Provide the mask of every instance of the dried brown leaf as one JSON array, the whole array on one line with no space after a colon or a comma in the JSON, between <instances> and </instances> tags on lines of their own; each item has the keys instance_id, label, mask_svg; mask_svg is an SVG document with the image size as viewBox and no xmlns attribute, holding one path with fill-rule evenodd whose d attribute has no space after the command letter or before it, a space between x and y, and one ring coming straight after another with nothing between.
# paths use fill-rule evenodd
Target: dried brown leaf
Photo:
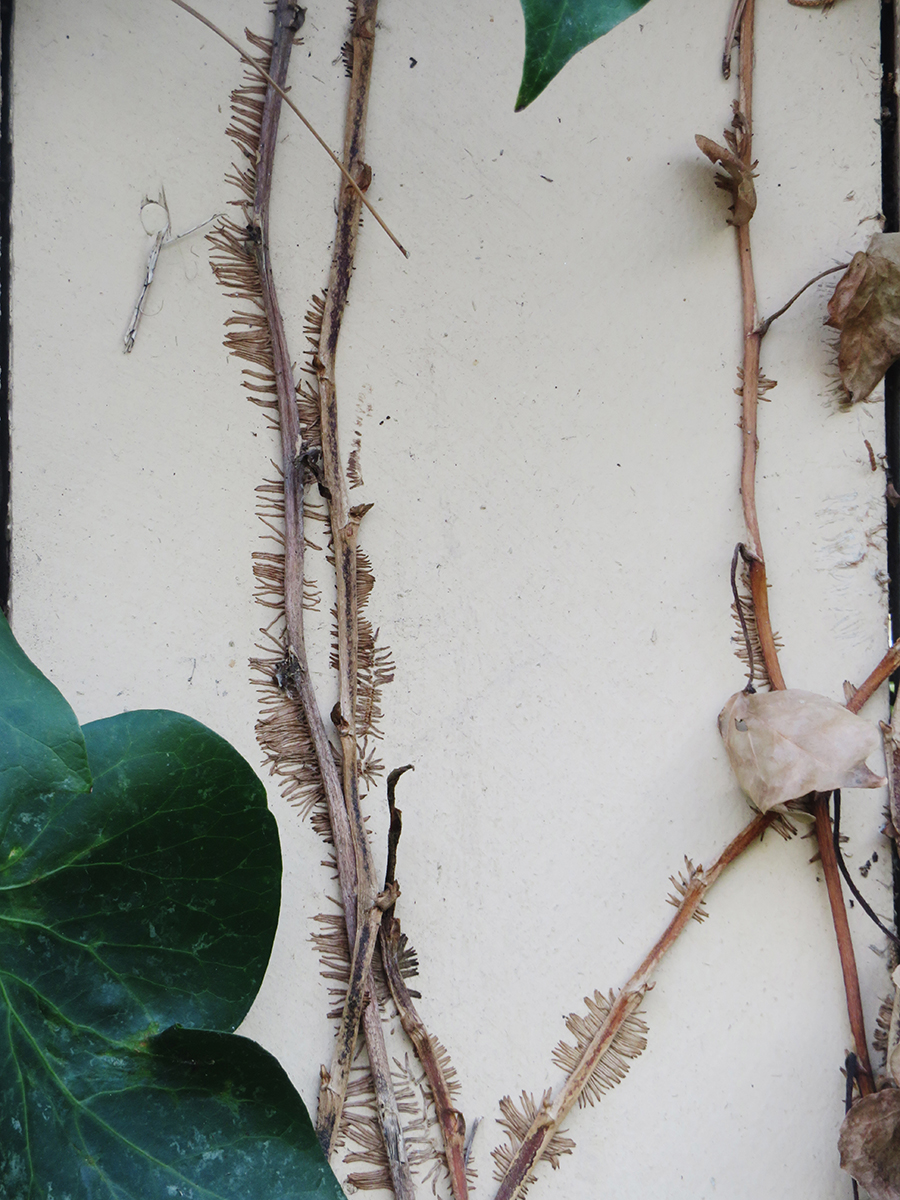
<instances>
[{"instance_id":1,"label":"dried brown leaf","mask_svg":"<svg viewBox=\"0 0 900 1200\"><path fill-rule=\"evenodd\" d=\"M749 222L755 211L757 200L753 178L752 166L745 163L730 149L721 145L702 135L695 135L695 141L699 148L714 164L722 166L727 173L725 176L717 176L717 185L722 188L731 192L733 201L732 215L728 222L735 226L745 225Z\"/></svg>"},{"instance_id":2,"label":"dried brown leaf","mask_svg":"<svg viewBox=\"0 0 900 1200\"><path fill-rule=\"evenodd\" d=\"M824 323L840 331L838 366L841 378L853 403L865 400L884 376L890 365L900 357L900 233L879 234L873 236L865 252L858 252L839 281L828 305L829 316Z\"/></svg>"},{"instance_id":3,"label":"dried brown leaf","mask_svg":"<svg viewBox=\"0 0 900 1200\"><path fill-rule=\"evenodd\" d=\"M855 254L844 274L838 282L831 298L828 303L828 317L824 324L839 330L842 328L857 291L866 273L868 261L866 253L861 251Z\"/></svg>"},{"instance_id":4,"label":"dried brown leaf","mask_svg":"<svg viewBox=\"0 0 900 1200\"><path fill-rule=\"evenodd\" d=\"M718 717L719 728L737 781L759 811L782 810L785 804L813 792L828 792L838 788L871 788L883 786L886 780L870 771L864 760L879 747L880 738L875 727L834 701L809 692L793 689L761 693L740 692L731 697Z\"/></svg>"},{"instance_id":5,"label":"dried brown leaf","mask_svg":"<svg viewBox=\"0 0 900 1200\"><path fill-rule=\"evenodd\" d=\"M842 1125L839 1137L840 1166L868 1191L871 1200L900 1200L900 1091L887 1087L880 1092L862 1098L855 1103L848 1113Z\"/></svg>"}]
</instances>

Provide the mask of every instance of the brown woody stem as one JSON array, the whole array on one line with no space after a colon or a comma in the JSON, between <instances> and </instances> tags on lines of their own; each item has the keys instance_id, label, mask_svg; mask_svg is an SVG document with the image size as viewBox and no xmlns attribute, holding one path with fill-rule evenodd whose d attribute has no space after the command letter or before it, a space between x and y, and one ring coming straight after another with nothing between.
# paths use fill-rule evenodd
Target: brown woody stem
<instances>
[{"instance_id":1,"label":"brown woody stem","mask_svg":"<svg viewBox=\"0 0 900 1200\"><path fill-rule=\"evenodd\" d=\"M775 819L774 813L756 816L727 847L709 870L697 869L691 875L674 918L614 1001L607 1016L555 1098L548 1093L502 1179L494 1200L516 1200L523 1195L534 1169L610 1047L626 1018L639 1007L657 966L700 907L704 897L721 872L753 843ZM749 227L749 222L736 227L741 281L744 344L741 429L743 446L741 481L742 503L749 544L750 584L761 647L770 684L778 690L786 687L779 663L768 608L767 584L755 499L755 484L758 447L757 427L760 369L760 341L765 329L759 326ZM826 799L816 798L817 831L842 962L851 1025L861 1069L860 1089L871 1090L871 1072L864 1030L855 961L833 848ZM733 21L739 24L740 54L739 99L735 119L738 154L749 169L752 165L752 72L754 49L754 0L734 0ZM855 712L899 664L900 650L894 646L848 704ZM723 66L727 76L733 32L730 26Z\"/></svg>"},{"instance_id":2,"label":"brown woody stem","mask_svg":"<svg viewBox=\"0 0 900 1200\"><path fill-rule=\"evenodd\" d=\"M350 945L355 946L362 942L360 960L369 965L381 912L376 907L373 919L362 923L362 939L356 904L358 890L356 852L340 778L310 680L303 619L305 446L298 414L291 360L271 267L268 232L270 191L282 96L299 15L298 7L287 0L278 0L269 73L272 83L267 87L262 112L253 198L245 213L260 280L263 307L271 341L281 437L285 516L284 543L284 583L286 676L291 689L297 696L314 746L329 814ZM390 1073L379 1020L366 1026L371 1061L385 1065L375 1084L380 1094L390 1090ZM354 1043L365 990L358 981L346 1023L352 1024ZM392 1114L396 1129L389 1134L392 1145L400 1145L399 1114ZM390 1103L385 1104L386 1121L391 1122ZM374 982L369 975L367 989L374 995Z\"/></svg>"},{"instance_id":3,"label":"brown woody stem","mask_svg":"<svg viewBox=\"0 0 900 1200\"><path fill-rule=\"evenodd\" d=\"M408 252L391 231L375 209L362 194L362 188L356 184L338 158L288 95L282 84L267 72L244 51L241 46L210 20L183 0L171 0L175 4L208 28L237 52L246 65L264 80L288 106L332 160L341 172L349 186L355 188L365 206L398 249L408 258Z\"/></svg>"},{"instance_id":4,"label":"brown woody stem","mask_svg":"<svg viewBox=\"0 0 900 1200\"><path fill-rule=\"evenodd\" d=\"M465 1143L466 1125L464 1117L454 1104L438 1051L430 1034L419 1016L400 969L399 956L401 934L400 923L395 917L382 925L381 936L382 958L388 983L404 1030L413 1044L417 1056L425 1072L432 1093L443 1142L454 1200L467 1200L468 1194L465 1159Z\"/></svg>"},{"instance_id":5,"label":"brown woody stem","mask_svg":"<svg viewBox=\"0 0 900 1200\"><path fill-rule=\"evenodd\" d=\"M745 523L749 537L748 548L753 559L763 562L755 498L755 482L758 445L757 428L760 338L757 332L758 316L749 227L748 223L736 226L740 273L743 329L742 406L741 426L743 447L741 479L741 494ZM739 33L740 42L739 96L734 122L737 139L737 153L749 170L752 164L752 84L754 13L755 0L746 0L741 17Z\"/></svg>"},{"instance_id":6,"label":"brown woody stem","mask_svg":"<svg viewBox=\"0 0 900 1200\"><path fill-rule=\"evenodd\" d=\"M760 643L767 675L773 688L784 689L785 684L778 659L768 607L767 582L755 498L756 471L758 448L757 422L759 403L760 351L761 335L758 328L757 300L751 248L750 221L736 227L741 284L743 343L741 435L742 440L741 496L748 543L750 585ZM738 154L749 170L752 164L752 74L754 51L755 0L746 0L740 22L739 98L734 120Z\"/></svg>"},{"instance_id":7,"label":"brown woody stem","mask_svg":"<svg viewBox=\"0 0 900 1200\"><path fill-rule=\"evenodd\" d=\"M779 664L768 609L767 583L755 501L755 476L758 445L757 422L759 387L759 356L762 333L759 325L748 223L737 228L742 294L744 349L742 398L742 418L743 456L741 482L743 509L754 558L750 565L750 581L761 647L772 688L782 689L786 686ZM817 797L815 803L816 831L841 962L851 1028L860 1065L860 1087L871 1086L872 1079L864 1028L857 971L834 848L826 798ZM746 0L740 27L740 58L739 101L735 119L739 155L748 168L752 165L752 90L754 43L753 35L755 0Z\"/></svg>"},{"instance_id":8,"label":"brown woody stem","mask_svg":"<svg viewBox=\"0 0 900 1200\"><path fill-rule=\"evenodd\" d=\"M832 827L828 806L828 794L820 794L815 797L814 808L818 844L838 946L852 1036L859 1067L858 1083L861 1095L869 1095L874 1089L874 1078L869 1057L856 961L843 897ZM888 651L879 663L847 702L846 707L853 712L858 712L879 687L900 667L900 639Z\"/></svg>"},{"instance_id":9,"label":"brown woody stem","mask_svg":"<svg viewBox=\"0 0 900 1200\"><path fill-rule=\"evenodd\" d=\"M298 8L287 0L279 0L276 10L270 72L273 83L266 91L261 122L254 196L247 213L248 227L255 231L249 240L255 249L264 309L271 340L281 436L285 510L284 557L285 648L289 681L300 702L316 755L327 802L350 946L356 946L368 926L377 931L380 909L370 921L359 922L356 904L358 890L356 852L340 778L310 680L303 619L304 547L304 443L298 415L291 360L270 262L268 228L272 174L283 90L298 21ZM352 1024L354 1044L365 991L358 980L353 1002L344 1025ZM361 959L370 964L375 941L372 930L366 938L364 933ZM370 1060L387 1063L385 1048L370 1045ZM370 1027L368 1041L383 1040L380 1023ZM368 979L369 992L374 995L374 980ZM384 1072L390 1088L389 1066ZM339 1121L342 1098L336 1114Z\"/></svg>"},{"instance_id":10,"label":"brown woody stem","mask_svg":"<svg viewBox=\"0 0 900 1200\"><path fill-rule=\"evenodd\" d=\"M393 915L393 908L387 908L383 915L381 929L381 953L386 977L404 1030L411 1041L429 1082L442 1137L454 1200L468 1200L468 1186L465 1155L466 1122L463 1115L455 1106L439 1050L418 1014L400 967L401 932L400 923ZM388 797L391 820L390 824L385 889L394 883L397 846L402 828L402 815L394 801L396 782L412 766L406 766L392 771L388 778Z\"/></svg>"},{"instance_id":11,"label":"brown woody stem","mask_svg":"<svg viewBox=\"0 0 900 1200\"><path fill-rule=\"evenodd\" d=\"M317 1134L327 1158L333 1150L346 1095L359 1027L366 996L366 982L369 978L383 912L385 908L393 906L400 891L394 884L391 889L380 895L364 920L357 925L350 976L330 1071L322 1067L317 1123Z\"/></svg>"},{"instance_id":12,"label":"brown woody stem","mask_svg":"<svg viewBox=\"0 0 900 1200\"><path fill-rule=\"evenodd\" d=\"M358 918L363 919L373 905L376 889L370 851L359 806L359 769L356 736L356 708L358 661L357 541L359 524L368 506L350 510L347 479L340 459L336 382L336 352L351 276L361 210L357 192L345 183L341 186L336 234L319 345L314 363L318 383L322 428L323 467L328 493L337 585L339 699L333 718L341 740L344 791L354 842L358 880ZM377 0L359 0L353 27L353 67L345 133L344 158L348 171L361 177L371 176L363 161L365 122L372 58Z\"/></svg>"},{"instance_id":13,"label":"brown woody stem","mask_svg":"<svg viewBox=\"0 0 900 1200\"><path fill-rule=\"evenodd\" d=\"M852 1037L859 1066L858 1082L861 1095L868 1095L874 1091L874 1080L869 1058L857 968L834 847L832 826L829 811L829 793L816 794L814 805L817 841L831 909L840 959Z\"/></svg>"},{"instance_id":14,"label":"brown woody stem","mask_svg":"<svg viewBox=\"0 0 900 1200\"><path fill-rule=\"evenodd\" d=\"M757 626L758 637L768 677L773 688L777 690L784 690L786 686L780 667L768 606L768 587L764 562L755 558L749 565L749 580Z\"/></svg>"},{"instance_id":15,"label":"brown woody stem","mask_svg":"<svg viewBox=\"0 0 900 1200\"><path fill-rule=\"evenodd\" d=\"M864 681L855 691L851 699L847 701L846 707L856 714L875 692L896 670L900 669L900 638L890 648L876 667Z\"/></svg>"},{"instance_id":16,"label":"brown woody stem","mask_svg":"<svg viewBox=\"0 0 900 1200\"><path fill-rule=\"evenodd\" d=\"M311 684L305 640L303 613L304 572L304 464L301 452L303 441L298 413L291 358L273 276L269 248L269 208L272 175L282 100L279 90L273 86L267 87L261 122L254 197L247 212L248 228L254 231L248 242L254 247L261 287L264 311L271 340L281 439L285 516L284 541L284 567L285 651L291 686L298 696L314 748L329 810L342 892L355 895L356 883L349 823L346 816L340 780L327 734ZM279 0L274 16L275 22L270 70L273 81L284 87L299 16L298 6L285 0Z\"/></svg>"},{"instance_id":17,"label":"brown woody stem","mask_svg":"<svg viewBox=\"0 0 900 1200\"><path fill-rule=\"evenodd\" d=\"M601 1060L609 1051L623 1023L640 1005L660 962L698 911L708 891L725 869L762 835L775 818L773 814L761 814L753 819L723 851L708 870L698 867L693 871L674 917L638 968L620 991L602 1025L584 1050L578 1063L555 1098L546 1098L499 1185L495 1200L517 1200L522 1194L536 1165L581 1095Z\"/></svg>"},{"instance_id":18,"label":"brown woody stem","mask_svg":"<svg viewBox=\"0 0 900 1200\"><path fill-rule=\"evenodd\" d=\"M316 1128L321 1142L330 1150L338 1131L346 1093L347 1075L342 1063L352 1061L359 1015L364 1010L363 1023L393 1189L398 1200L414 1200L414 1191L370 967L374 935L377 889L369 843L360 804L356 715L359 629L358 618L357 545L359 524L369 505L350 508L346 475L340 458L336 380L336 352L351 277L364 191L372 176L363 159L366 117L373 56L377 0L357 0L351 33L353 64L345 125L343 178L339 196L337 226L318 350L314 359L321 415L323 472L328 493L337 589L337 607L339 700L331 716L341 741L343 797L352 840L356 890L343 895L349 942L353 949L349 986L336 1043L337 1072L323 1072ZM364 1007L365 991L371 1002Z\"/></svg>"}]
</instances>

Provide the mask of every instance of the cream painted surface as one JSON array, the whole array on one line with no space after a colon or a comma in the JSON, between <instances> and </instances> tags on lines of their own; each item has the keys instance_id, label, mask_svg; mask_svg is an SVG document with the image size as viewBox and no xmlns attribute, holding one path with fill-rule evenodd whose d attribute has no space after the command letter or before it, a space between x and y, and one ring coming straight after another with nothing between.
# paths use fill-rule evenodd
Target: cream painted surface
<instances>
[{"instance_id":1,"label":"cream painted surface","mask_svg":"<svg viewBox=\"0 0 900 1200\"><path fill-rule=\"evenodd\" d=\"M475 1145L479 1195L489 1196L499 1097L557 1085L549 1054L585 993L622 984L668 920L668 879L686 855L707 863L750 815L731 778L714 717L743 677L733 653L727 566L742 529L737 481L739 321L735 240L694 133L720 139L735 90L717 73L727 3L659 0L578 57L529 111L512 114L524 35L517 1L382 0L370 121L371 196L412 253L407 263L366 219L339 364L345 451L361 421L365 545L378 578L370 610L397 659L397 681L384 694L384 762L417 766L401 783L400 917L421 958L422 1013L459 1068L465 1115L484 1118ZM215 287L201 233L164 250L133 355L120 351L149 243L140 223L140 198L165 186L176 233L224 209L235 193L222 181L235 153L224 137L229 92L240 76L230 51L163 0L17 5L14 254L14 631L86 720L133 707L171 706L207 722L259 764L247 663L265 613L253 606L250 555L260 544L253 499L276 445L220 345L229 302ZM684 935L646 1001L650 1046L621 1087L567 1123L578 1149L556 1174L540 1167L534 1198L648 1197L687 1200L849 1195L835 1152L848 1032L833 935L809 840L767 838L726 875L710 896L710 920ZM766 338L762 367L778 384L762 414L759 503L787 681L838 699L843 678L860 681L886 647L881 471L872 474L864 439L882 449L882 406L838 413L827 393L832 361L822 327L828 280L808 292ZM845 0L827 15L760 0L755 112L760 204L753 231L762 312L773 310L810 276L866 245L879 208L878 3ZM333 891L315 834L271 790L285 851L284 915L267 980L243 1029L277 1053L311 1107L331 1043L310 920ZM297 359L308 296L326 281L336 174L297 123L284 116L273 219L278 280ZM294 97L332 145L341 141L345 5L312 3L291 76ZM878 792L845 797L853 870L879 854L865 885L881 913L891 912ZM870 1028L888 979L873 926L854 923ZM207 0L208 13L231 31L266 28L257 0ZM369 797L378 859L383 855L384 799Z\"/></svg>"}]
</instances>

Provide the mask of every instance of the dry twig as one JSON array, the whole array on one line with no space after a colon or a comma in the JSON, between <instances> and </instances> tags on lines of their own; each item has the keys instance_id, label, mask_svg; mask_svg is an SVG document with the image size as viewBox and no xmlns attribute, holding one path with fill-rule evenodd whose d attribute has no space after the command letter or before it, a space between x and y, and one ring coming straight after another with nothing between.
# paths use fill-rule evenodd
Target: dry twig
<instances>
[{"instance_id":1,"label":"dry twig","mask_svg":"<svg viewBox=\"0 0 900 1200\"><path fill-rule=\"evenodd\" d=\"M533 1176L533 1169L559 1135L562 1123L589 1085L604 1057L614 1048L615 1041L627 1019L635 1014L651 984L653 975L665 955L691 920L702 913L701 906L709 889L728 865L753 844L776 819L772 813L756 816L723 851L708 870L688 864L688 872L675 916L639 967L613 1000L605 1019L583 1051L577 1064L570 1072L561 1090L554 1099L549 1092L536 1111L530 1126L524 1133L500 1183L494 1200L516 1200L523 1195Z\"/></svg>"},{"instance_id":2,"label":"dry twig","mask_svg":"<svg viewBox=\"0 0 900 1200\"><path fill-rule=\"evenodd\" d=\"M375 926L372 914L378 901L371 853L360 804L357 711L359 668L359 628L358 529L369 505L349 507L347 478L340 458L335 363L342 318L347 299L365 189L372 175L363 160L366 118L374 43L377 0L358 0L354 12L351 47L353 63L345 127L343 180L339 196L337 228L317 350L313 360L317 380L321 418L323 477L328 499L337 588L337 608L339 700L331 716L341 741L343 792L355 860L356 896L345 896L345 909L356 905L355 935L349 938L352 949L350 985L336 1042L332 1071L322 1073L316 1132L327 1152L334 1146L346 1093L347 1078L344 1066L350 1067L363 997L350 993L366 979L373 1002L365 1007L363 1019L368 1040L381 1025L371 973L360 966L372 954ZM399 1200L413 1200L414 1191L395 1098L382 1045L375 1054L369 1042L370 1060L394 1191Z\"/></svg>"},{"instance_id":3,"label":"dry twig","mask_svg":"<svg viewBox=\"0 0 900 1200\"><path fill-rule=\"evenodd\" d=\"M505 1168L494 1200L520 1200L542 1155L555 1159L572 1145L559 1141L562 1122L590 1084L605 1055L609 1054L625 1022L635 1013L649 987L655 968L691 919L700 916L702 900L721 872L777 820L772 813L755 817L726 848L708 871L688 864L688 875L679 888L678 912L650 953L611 1003L605 1017L555 1097L548 1091L539 1106L530 1103L531 1124L520 1129L507 1119L513 1146L504 1161ZM788 307L797 297L761 326L758 317L748 218L735 223L740 266L743 324L741 496L749 546L740 547L749 563L750 585L757 631L768 678L773 688L785 688L768 609L767 584L755 499L758 405L760 393L760 341L771 321ZM872 1086L855 962L832 842L826 797L815 797L817 833L842 962L851 1028L860 1065L859 1088L865 1094ZM740 45L739 99L735 108L733 145L735 155L748 175L752 168L752 72L754 48L754 0L736 0L726 46L725 75L729 74L731 47L736 35ZM900 648L895 645L847 704L855 712L900 663Z\"/></svg>"},{"instance_id":4,"label":"dry twig","mask_svg":"<svg viewBox=\"0 0 900 1200\"><path fill-rule=\"evenodd\" d=\"M784 689L786 685L780 668L768 611L767 583L755 499L755 480L758 445L757 422L760 377L759 360L762 332L758 317L750 238L750 223L736 227L741 277L744 341L741 426L743 442L741 490L744 515L753 554L749 572L758 630L768 675L773 687ZM851 1029L860 1066L860 1088L864 1095L872 1085L856 965L833 844L827 797L817 796L814 804L817 837L842 966ZM754 0L746 0L740 26L740 64L739 99L735 114L735 125L739 157L749 166L752 159L752 81L754 46Z\"/></svg>"},{"instance_id":5,"label":"dry twig","mask_svg":"<svg viewBox=\"0 0 900 1200\"><path fill-rule=\"evenodd\" d=\"M236 51L245 63L267 83L290 108L329 156L341 172L346 184L356 191L362 204L369 210L376 221L403 255L408 258L409 254L364 195L360 186L352 178L346 168L287 94L284 88L233 40L211 21L183 0L171 0L177 5L207 27Z\"/></svg>"},{"instance_id":6,"label":"dry twig","mask_svg":"<svg viewBox=\"0 0 900 1200\"><path fill-rule=\"evenodd\" d=\"M416 1009L401 967L403 940L399 921L394 917L392 910L386 910L382 919L381 938L382 959L388 984L404 1030L412 1042L430 1085L443 1142L454 1200L468 1200L468 1185L466 1167L466 1121L454 1102L449 1058L445 1050L429 1033ZM387 783L391 821L386 872L385 890L394 883L397 846L402 828L400 811L395 805L395 786L400 776L413 767L407 766L391 771Z\"/></svg>"},{"instance_id":7,"label":"dry twig","mask_svg":"<svg viewBox=\"0 0 900 1200\"><path fill-rule=\"evenodd\" d=\"M369 965L382 910L375 889L364 888L364 903L358 903L359 851L358 780L356 826L351 828L342 781L311 684L305 641L304 496L306 477L315 460L315 445L306 439L310 426L301 422L292 364L270 264L268 229L271 182L279 119L290 54L303 11L288 0L277 0L274 37L271 44L254 38L254 45L267 51L268 71L242 53L251 68L270 82L246 86L235 94L231 134L250 162L232 178L243 191L244 224L224 220L209 238L221 256L213 262L219 279L232 295L251 302L251 311L241 311L229 320L228 347L252 364L249 388L276 398L256 401L276 412L282 451L280 480L263 486L269 507L263 513L283 552L257 555L254 569L261 586L263 603L284 610L285 630L279 649L283 659L256 663L288 710L279 710L277 703L257 728L278 773L288 778L288 787L303 791L303 771L315 774L326 802L350 946L362 943L344 1025L353 1029L345 1038L351 1058L361 1011L385 1143L404 1183L409 1177L400 1119L377 1005L365 1006L365 994L376 995ZM283 519L283 534L269 517ZM400 1195L412 1196L410 1184Z\"/></svg>"}]
</instances>

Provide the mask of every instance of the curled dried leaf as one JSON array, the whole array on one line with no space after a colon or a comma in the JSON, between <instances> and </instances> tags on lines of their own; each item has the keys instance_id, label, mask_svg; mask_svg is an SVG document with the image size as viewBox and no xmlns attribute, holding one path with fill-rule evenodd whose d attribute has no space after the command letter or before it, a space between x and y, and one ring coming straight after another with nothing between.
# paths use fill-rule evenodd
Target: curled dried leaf
<instances>
[{"instance_id":1,"label":"curled dried leaf","mask_svg":"<svg viewBox=\"0 0 900 1200\"><path fill-rule=\"evenodd\" d=\"M731 192L733 201L732 214L729 223L736 226L747 224L753 216L757 203L752 168L730 149L721 145L702 135L695 135L695 141L699 148L714 164L722 166L728 174L717 176L716 185Z\"/></svg>"},{"instance_id":2,"label":"curled dried leaf","mask_svg":"<svg viewBox=\"0 0 900 1200\"><path fill-rule=\"evenodd\" d=\"M854 256L845 272L841 277L827 306L829 315L824 324L839 330L842 329L859 287L866 273L868 261L867 254L860 250Z\"/></svg>"},{"instance_id":3,"label":"curled dried leaf","mask_svg":"<svg viewBox=\"0 0 900 1200\"><path fill-rule=\"evenodd\" d=\"M880 739L876 728L834 701L809 692L793 689L762 693L739 692L730 698L717 720L738 783L759 811L782 810L788 802L814 792L828 792L838 788L871 788L883 786L887 780L869 770L864 760L879 747Z\"/></svg>"},{"instance_id":4,"label":"curled dried leaf","mask_svg":"<svg viewBox=\"0 0 900 1200\"><path fill-rule=\"evenodd\" d=\"M845 1117L839 1137L840 1166L868 1191L871 1200L900 1200L900 1090L887 1088L879 1092L862 1098L855 1103Z\"/></svg>"},{"instance_id":5,"label":"curled dried leaf","mask_svg":"<svg viewBox=\"0 0 900 1200\"><path fill-rule=\"evenodd\" d=\"M858 252L839 281L829 303L826 324L840 331L838 366L841 378L853 403L865 400L881 380L892 363L900 357L900 233L879 234L873 236L865 252Z\"/></svg>"}]
</instances>

